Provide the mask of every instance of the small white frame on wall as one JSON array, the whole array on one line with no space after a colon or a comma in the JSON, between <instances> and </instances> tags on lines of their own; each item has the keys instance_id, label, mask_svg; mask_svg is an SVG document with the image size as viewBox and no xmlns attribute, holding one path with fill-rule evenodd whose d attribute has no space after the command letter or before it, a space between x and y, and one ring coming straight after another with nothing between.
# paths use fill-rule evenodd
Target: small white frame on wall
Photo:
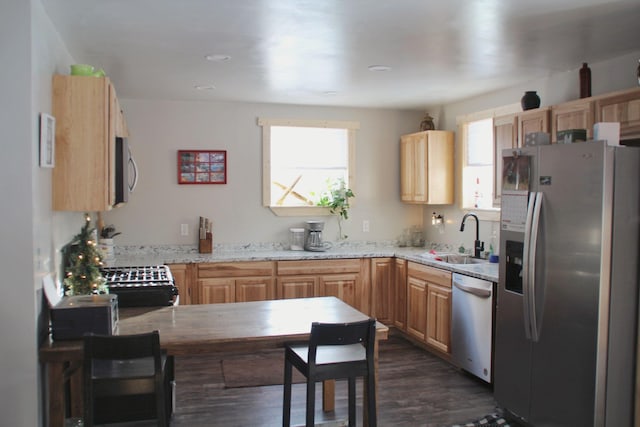
<instances>
[{"instance_id":1,"label":"small white frame on wall","mask_svg":"<svg viewBox=\"0 0 640 427\"><path fill-rule=\"evenodd\" d=\"M41 113L40 118L40 167L49 168L53 168L55 164L55 118L49 114Z\"/></svg>"}]
</instances>

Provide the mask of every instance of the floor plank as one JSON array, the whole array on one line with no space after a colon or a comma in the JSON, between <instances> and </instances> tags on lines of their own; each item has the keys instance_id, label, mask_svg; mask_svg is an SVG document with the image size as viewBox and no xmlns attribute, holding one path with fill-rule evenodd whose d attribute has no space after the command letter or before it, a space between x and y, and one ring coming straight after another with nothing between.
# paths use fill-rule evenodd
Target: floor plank
<instances>
[{"instance_id":1,"label":"floor plank","mask_svg":"<svg viewBox=\"0 0 640 427\"><path fill-rule=\"evenodd\" d=\"M393 336L380 344L378 406L379 426L420 426L437 427L473 421L496 411L491 387L398 336ZM280 426L282 422L282 385L225 389L220 358L207 356L176 358L176 411L171 424L176 427L213 426L252 426L261 427ZM347 403L346 382L340 380L336 386L336 410L332 413L322 413L320 400L321 390L318 384L317 400L316 422L340 421L347 418ZM292 425L304 424L305 393L304 384L294 384L292 395ZM361 381L358 381L358 425L362 425L361 412ZM152 423L134 423L130 427L146 427Z\"/></svg>"}]
</instances>

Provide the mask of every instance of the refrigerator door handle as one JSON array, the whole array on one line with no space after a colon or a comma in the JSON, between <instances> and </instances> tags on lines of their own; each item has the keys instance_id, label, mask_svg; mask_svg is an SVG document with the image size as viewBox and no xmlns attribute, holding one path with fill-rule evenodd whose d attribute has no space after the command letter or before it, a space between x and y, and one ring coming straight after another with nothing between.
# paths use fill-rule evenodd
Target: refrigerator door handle
<instances>
[{"instance_id":1,"label":"refrigerator door handle","mask_svg":"<svg viewBox=\"0 0 640 427\"><path fill-rule=\"evenodd\" d=\"M533 219L533 214L535 202L535 193L530 193L527 208L527 214L525 224L523 248L522 285L523 283L523 312L525 335L528 340L532 339L531 334L530 297L530 277L529 273L530 263L530 250L531 230Z\"/></svg>"},{"instance_id":2,"label":"refrigerator door handle","mask_svg":"<svg viewBox=\"0 0 640 427\"><path fill-rule=\"evenodd\" d=\"M531 230L529 254L528 264L529 286L529 303L530 323L532 340L536 343L539 339L539 334L536 310L536 254L538 239L540 216L543 200L543 192L537 192L535 198L535 204L533 214L533 218L531 226Z\"/></svg>"}]
</instances>

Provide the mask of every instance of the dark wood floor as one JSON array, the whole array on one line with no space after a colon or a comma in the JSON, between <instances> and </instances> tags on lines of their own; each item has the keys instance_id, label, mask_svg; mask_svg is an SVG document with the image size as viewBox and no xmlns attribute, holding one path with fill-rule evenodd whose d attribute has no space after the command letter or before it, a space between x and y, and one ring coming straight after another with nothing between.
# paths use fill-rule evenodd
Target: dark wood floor
<instances>
[{"instance_id":1,"label":"dark wood floor","mask_svg":"<svg viewBox=\"0 0 640 427\"><path fill-rule=\"evenodd\" d=\"M486 384L457 369L433 355L396 336L380 343L379 371L378 414L380 426L447 426L473 421L496 411L491 388ZM282 385L225 389L219 358L200 356L176 359L176 411L171 425L183 427L204 426L280 426L282 422ZM323 414L318 401L316 421L347 419L346 383L339 381L336 386L336 409L334 413ZM304 384L293 384L292 425L304 424ZM358 397L358 425L361 425L361 401ZM358 396L361 396L361 382L358 380ZM136 427L145 426L153 424L136 423ZM321 396L320 387L316 396Z\"/></svg>"}]
</instances>

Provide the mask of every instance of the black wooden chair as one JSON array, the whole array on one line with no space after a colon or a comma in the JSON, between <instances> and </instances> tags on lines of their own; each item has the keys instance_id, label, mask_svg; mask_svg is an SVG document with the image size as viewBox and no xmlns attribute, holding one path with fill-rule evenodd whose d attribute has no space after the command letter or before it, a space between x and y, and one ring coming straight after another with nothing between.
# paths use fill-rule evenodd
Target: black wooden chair
<instances>
[{"instance_id":1,"label":"black wooden chair","mask_svg":"<svg viewBox=\"0 0 640 427\"><path fill-rule=\"evenodd\" d=\"M156 418L158 426L168 426L172 411L173 357L167 356L161 351L158 331L144 334L119 336L111 336L88 334L84 335L84 425L89 427L96 424L133 421Z\"/></svg>"},{"instance_id":2,"label":"black wooden chair","mask_svg":"<svg viewBox=\"0 0 640 427\"><path fill-rule=\"evenodd\" d=\"M289 343L285 345L284 393L283 406L283 426L290 427L292 375L292 365L307 378L306 409L306 427L314 426L315 404L315 390L317 382L334 379L348 379L349 426L356 426L356 377L363 377L367 393L368 415L369 426L376 427L375 369L374 365L375 327L375 318L363 321L350 323L332 324L314 322L311 329L310 340L304 343Z\"/></svg>"}]
</instances>

